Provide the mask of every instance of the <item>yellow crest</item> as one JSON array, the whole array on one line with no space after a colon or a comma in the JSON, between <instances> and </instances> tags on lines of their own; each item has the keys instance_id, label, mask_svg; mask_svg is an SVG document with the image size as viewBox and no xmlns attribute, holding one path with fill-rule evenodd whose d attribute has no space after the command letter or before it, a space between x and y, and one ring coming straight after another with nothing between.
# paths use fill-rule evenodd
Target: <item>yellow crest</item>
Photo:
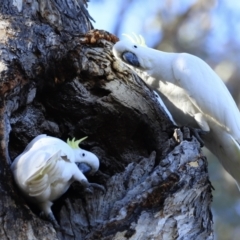
<instances>
[{"instance_id":1,"label":"yellow crest","mask_svg":"<svg viewBox=\"0 0 240 240\"><path fill-rule=\"evenodd\" d=\"M74 140L76 139L74 137L71 141L68 137L67 142L67 143L71 148L75 149L79 148L79 144L87 138L87 136L78 140Z\"/></svg>"},{"instance_id":2,"label":"yellow crest","mask_svg":"<svg viewBox=\"0 0 240 240\"><path fill-rule=\"evenodd\" d=\"M136 33L132 32L132 35L128 34L121 34L127 37L131 42L141 46L147 47L146 42L145 44L145 40L142 35L137 35Z\"/></svg>"}]
</instances>

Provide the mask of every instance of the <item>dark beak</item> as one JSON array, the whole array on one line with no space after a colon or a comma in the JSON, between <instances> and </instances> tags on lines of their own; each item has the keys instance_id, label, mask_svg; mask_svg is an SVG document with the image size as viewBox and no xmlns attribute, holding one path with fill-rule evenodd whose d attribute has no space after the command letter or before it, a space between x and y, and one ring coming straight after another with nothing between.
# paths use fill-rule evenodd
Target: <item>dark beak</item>
<instances>
[{"instance_id":1,"label":"dark beak","mask_svg":"<svg viewBox=\"0 0 240 240\"><path fill-rule=\"evenodd\" d=\"M139 67L140 65L137 57L134 53L130 52L124 52L122 55L123 60L127 63L135 67Z\"/></svg>"},{"instance_id":2,"label":"dark beak","mask_svg":"<svg viewBox=\"0 0 240 240\"><path fill-rule=\"evenodd\" d=\"M89 174L91 172L92 168L88 165L84 163L82 163L76 162L76 164L78 167L80 171L82 171L83 174Z\"/></svg>"}]
</instances>

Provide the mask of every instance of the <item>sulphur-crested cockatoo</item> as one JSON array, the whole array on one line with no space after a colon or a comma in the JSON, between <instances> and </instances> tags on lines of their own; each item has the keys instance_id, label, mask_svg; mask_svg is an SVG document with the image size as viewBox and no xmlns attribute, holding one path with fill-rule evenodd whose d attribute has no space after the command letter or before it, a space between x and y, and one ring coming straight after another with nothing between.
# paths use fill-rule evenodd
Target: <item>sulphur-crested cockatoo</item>
<instances>
[{"instance_id":1,"label":"sulphur-crested cockatoo","mask_svg":"<svg viewBox=\"0 0 240 240\"><path fill-rule=\"evenodd\" d=\"M203 139L206 146L221 162L224 167L233 177L236 181L239 188L240 184L240 114L236 104L222 80L218 76L205 62L196 56L185 53L171 53L160 51L147 47L143 38L134 34L127 39L117 42L113 47L113 53L115 57L123 62L130 67L150 86L161 94L167 99L169 104L166 104L172 114L175 121L179 124L195 127L199 127L207 133L203 135Z\"/></svg>"},{"instance_id":2,"label":"sulphur-crested cockatoo","mask_svg":"<svg viewBox=\"0 0 240 240\"><path fill-rule=\"evenodd\" d=\"M60 139L43 134L36 137L28 144L23 153L18 156L12 163L11 168L15 180L17 185L25 196L32 202L38 206L42 212L41 215L47 218L55 224L57 224L51 209L52 202L58 198L66 192L73 181L79 181L85 189L92 187L97 187L104 191L104 187L95 183L89 183L84 174L85 173L93 174L99 169L99 159L92 153L79 148L78 145L84 138L77 141L73 140L65 142Z\"/></svg>"}]
</instances>

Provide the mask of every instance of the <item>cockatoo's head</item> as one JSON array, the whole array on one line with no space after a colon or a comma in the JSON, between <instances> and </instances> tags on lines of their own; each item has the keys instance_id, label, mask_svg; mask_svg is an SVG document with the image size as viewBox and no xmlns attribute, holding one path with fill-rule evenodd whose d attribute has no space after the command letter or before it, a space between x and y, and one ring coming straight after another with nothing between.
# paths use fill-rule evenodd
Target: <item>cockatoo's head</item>
<instances>
[{"instance_id":1,"label":"cockatoo's head","mask_svg":"<svg viewBox=\"0 0 240 240\"><path fill-rule=\"evenodd\" d=\"M154 58L153 57L151 51L152 49L148 48L145 43L145 41L141 35L138 36L135 34L132 36L124 34L128 39L117 42L113 47L113 53L116 58L121 60L126 64L133 67L133 68L137 68L141 70L148 70L152 68Z\"/></svg>"},{"instance_id":2,"label":"cockatoo's head","mask_svg":"<svg viewBox=\"0 0 240 240\"><path fill-rule=\"evenodd\" d=\"M88 137L85 137L79 140L75 140L75 138L74 138L71 140L67 139L67 144L73 149L75 156L75 162L78 167L83 173L84 174L89 174L91 175L98 171L99 167L99 161L98 157L94 154L88 151L79 148L79 145L82 141L86 139Z\"/></svg>"}]
</instances>

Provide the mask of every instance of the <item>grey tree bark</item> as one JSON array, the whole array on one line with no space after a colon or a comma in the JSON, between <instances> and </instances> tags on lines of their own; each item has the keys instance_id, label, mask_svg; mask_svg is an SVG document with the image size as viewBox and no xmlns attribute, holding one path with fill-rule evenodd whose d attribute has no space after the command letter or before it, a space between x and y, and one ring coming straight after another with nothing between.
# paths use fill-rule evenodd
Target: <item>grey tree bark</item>
<instances>
[{"instance_id":1,"label":"grey tree bark","mask_svg":"<svg viewBox=\"0 0 240 240\"><path fill-rule=\"evenodd\" d=\"M91 18L86 9L86 1L76 0L13 0L2 0L0 7L0 124L1 154L0 169L0 239L136 239L213 239L213 227L210 207L211 199L211 185L208 179L206 158L202 155L198 141L189 133L188 128L175 129L171 122L158 103L154 94L141 80L128 69L114 59L111 50L115 37L105 31L94 31L84 35L92 29ZM32 138L43 133L58 137L65 140L69 137L88 137L81 147L96 153L101 162L100 171L88 181L102 183L108 191L104 194L96 189L93 194L85 194L77 183L73 184L67 193L53 205L53 211L62 229L54 229L53 225L39 217L38 209L27 204L15 186L9 166L14 158L21 153Z\"/></svg>"}]
</instances>

